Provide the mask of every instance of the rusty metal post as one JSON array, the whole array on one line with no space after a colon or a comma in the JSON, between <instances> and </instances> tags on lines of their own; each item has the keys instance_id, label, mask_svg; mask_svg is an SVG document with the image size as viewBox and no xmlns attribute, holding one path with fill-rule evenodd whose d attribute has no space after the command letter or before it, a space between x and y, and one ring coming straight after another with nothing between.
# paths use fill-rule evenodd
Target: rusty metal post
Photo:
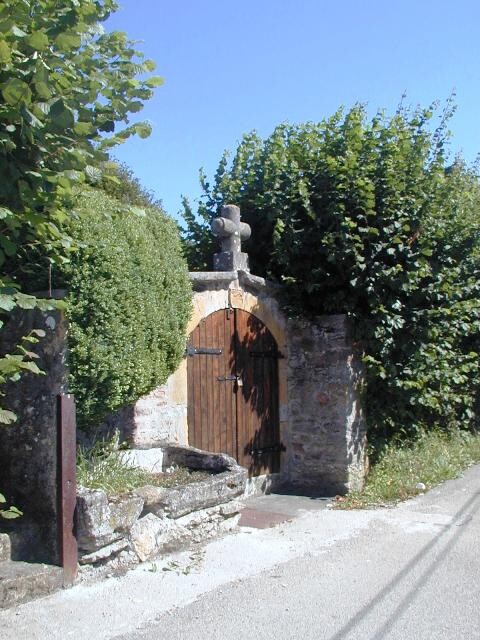
<instances>
[{"instance_id":1,"label":"rusty metal post","mask_svg":"<svg viewBox=\"0 0 480 640\"><path fill-rule=\"evenodd\" d=\"M58 497L58 544L60 564L63 568L64 574L64 585L72 584L77 574L78 552L76 539L74 535L74 515L76 503L76 425L74 396L70 394L59 394L57 398L57 432L58 454L58 473L57 477Z\"/></svg>"}]
</instances>

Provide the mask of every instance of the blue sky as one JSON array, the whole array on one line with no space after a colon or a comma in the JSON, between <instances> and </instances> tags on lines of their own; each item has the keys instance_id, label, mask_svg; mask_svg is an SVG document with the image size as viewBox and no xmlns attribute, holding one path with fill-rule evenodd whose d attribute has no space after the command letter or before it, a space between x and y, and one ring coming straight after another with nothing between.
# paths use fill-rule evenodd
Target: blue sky
<instances>
[{"instance_id":1,"label":"blue sky","mask_svg":"<svg viewBox=\"0 0 480 640\"><path fill-rule=\"evenodd\" d=\"M379 107L393 113L404 91L407 104L427 106L436 99L445 101L453 90L456 94L457 112L452 122L452 153L461 152L467 161L473 161L480 150L479 130L480 66L480 2L476 0L248 0L119 0L122 8L107 21L107 29L124 30L145 54L157 62L157 73L166 80L139 115L153 124L153 135L146 140L132 139L114 151L115 156L129 165L144 185L162 199L167 212L175 217L180 210L182 193L193 200L199 196L198 171L201 166L212 177L223 149L234 150L243 133L255 129L265 137L281 122L317 121L332 114L341 105L350 106L357 102L366 103L373 114Z\"/></svg>"}]
</instances>

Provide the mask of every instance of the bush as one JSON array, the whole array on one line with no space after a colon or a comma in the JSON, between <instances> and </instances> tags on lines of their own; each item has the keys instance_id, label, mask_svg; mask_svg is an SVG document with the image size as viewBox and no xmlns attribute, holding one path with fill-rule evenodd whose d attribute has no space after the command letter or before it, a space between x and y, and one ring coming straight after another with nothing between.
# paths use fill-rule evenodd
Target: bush
<instances>
[{"instance_id":1,"label":"bush","mask_svg":"<svg viewBox=\"0 0 480 640\"><path fill-rule=\"evenodd\" d=\"M412 110L401 108L390 119L381 112L369 121L362 106L339 112L325 122L280 126L264 141L254 133L244 136L230 165L227 153L222 157L212 186L201 176L204 193L196 216L185 202L185 246L191 265L202 266L211 247L207 227L221 205L230 202L240 205L243 220L252 226L252 238L247 246L254 272L283 282L287 308L291 313L312 316L328 313L349 313L354 319L359 340L364 344L368 372L367 405L370 434L385 439L399 433L411 434L434 424L446 428L477 425L480 334L480 189L476 172L458 161L449 166L446 159L447 123L452 110L448 104L435 131L430 124L435 110Z\"/></svg>"},{"instance_id":2,"label":"bush","mask_svg":"<svg viewBox=\"0 0 480 640\"><path fill-rule=\"evenodd\" d=\"M70 233L79 247L73 254L70 262L63 266L60 273L54 272L54 286L62 284L68 291L70 389L77 399L79 426L85 429L101 422L108 413L133 402L166 380L179 364L185 347L185 330L191 307L191 293L186 264L182 256L179 236L175 223L157 208L140 209L124 206L101 190L85 189L77 196L75 209L81 213L70 225Z\"/></svg>"}]
</instances>

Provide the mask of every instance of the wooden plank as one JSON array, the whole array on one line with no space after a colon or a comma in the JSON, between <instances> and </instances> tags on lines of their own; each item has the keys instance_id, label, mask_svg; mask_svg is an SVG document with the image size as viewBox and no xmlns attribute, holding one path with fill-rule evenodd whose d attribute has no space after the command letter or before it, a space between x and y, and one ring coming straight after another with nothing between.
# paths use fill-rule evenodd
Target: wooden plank
<instances>
[{"instance_id":1,"label":"wooden plank","mask_svg":"<svg viewBox=\"0 0 480 640\"><path fill-rule=\"evenodd\" d=\"M206 434L206 441L207 443L206 450L211 451L215 451L216 430L217 430L216 417L213 407L213 390L214 382L212 379L213 368L212 367L212 356L203 355L205 377L206 383L205 394L202 400L206 413L207 418L204 424L204 430ZM212 332L215 321L215 313L205 318L205 339L204 343L207 348L213 348Z\"/></svg>"},{"instance_id":2,"label":"wooden plank","mask_svg":"<svg viewBox=\"0 0 480 640\"><path fill-rule=\"evenodd\" d=\"M226 388L226 392L228 412L227 422L229 434L231 439L231 455L238 461L237 413L237 405L235 384L232 380ZM236 361L235 338L235 312L233 309L225 310L226 326L226 336L228 336L228 358L226 364L226 373L231 376L236 374Z\"/></svg>"},{"instance_id":3,"label":"wooden plank","mask_svg":"<svg viewBox=\"0 0 480 640\"><path fill-rule=\"evenodd\" d=\"M272 334L258 318L242 310L237 310L237 367L241 367L243 374L243 388L237 399L239 404L238 417L238 434L241 441L239 448L243 453L239 462L248 468L252 476L271 471L278 466L275 461L280 454L267 452L251 456L244 449L257 449L268 448L279 444L278 411L278 387L277 346ZM271 357L251 357L251 352L262 354L271 354Z\"/></svg>"},{"instance_id":4,"label":"wooden plank","mask_svg":"<svg viewBox=\"0 0 480 640\"><path fill-rule=\"evenodd\" d=\"M225 451L230 456L236 459L237 455L235 435L236 424L235 413L233 410L235 406L235 398L231 389L224 383L222 386L222 398L225 412L224 416L225 428ZM230 375L232 354L232 313L229 313L225 310L223 314L222 332L225 349L225 356L223 360L222 376ZM235 352L232 357L235 358Z\"/></svg>"},{"instance_id":5,"label":"wooden plank","mask_svg":"<svg viewBox=\"0 0 480 640\"><path fill-rule=\"evenodd\" d=\"M200 355L198 358L198 374L197 379L199 383L199 393L196 398L197 404L197 414L199 418L200 434L200 439L199 446L201 449L208 450L208 420L207 405L205 401L207 386L207 382L205 366L205 356ZM206 319L202 319L199 325L199 341L202 345L205 343L206 327Z\"/></svg>"}]
</instances>

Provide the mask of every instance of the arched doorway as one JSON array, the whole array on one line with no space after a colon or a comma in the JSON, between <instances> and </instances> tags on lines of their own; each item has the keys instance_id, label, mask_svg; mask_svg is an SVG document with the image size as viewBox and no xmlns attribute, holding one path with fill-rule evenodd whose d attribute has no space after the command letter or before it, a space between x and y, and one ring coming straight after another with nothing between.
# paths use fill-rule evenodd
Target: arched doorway
<instances>
[{"instance_id":1,"label":"arched doorway","mask_svg":"<svg viewBox=\"0 0 480 640\"><path fill-rule=\"evenodd\" d=\"M241 309L228 308L219 310L202 319L190 336L187 351L189 445L210 451L227 453L233 457L253 475L278 472L282 446L280 442L278 407L278 362L279 354L276 342L268 328L254 315Z\"/></svg>"}]
</instances>

